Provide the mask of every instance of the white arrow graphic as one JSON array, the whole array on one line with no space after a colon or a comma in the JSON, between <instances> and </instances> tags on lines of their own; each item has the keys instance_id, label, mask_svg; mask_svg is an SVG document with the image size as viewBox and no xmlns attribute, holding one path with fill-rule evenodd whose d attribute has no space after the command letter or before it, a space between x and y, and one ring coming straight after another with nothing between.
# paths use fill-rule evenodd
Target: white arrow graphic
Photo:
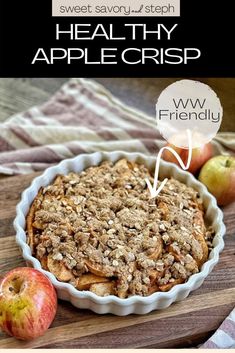
<instances>
[{"instance_id":1,"label":"white arrow graphic","mask_svg":"<svg viewBox=\"0 0 235 353\"><path fill-rule=\"evenodd\" d=\"M153 187L151 184L148 178L145 179L151 195L151 198L154 198L158 196L158 195L165 185L168 179L166 177L158 188L157 187L159 172L160 162L161 156L164 150L168 150L175 156L183 170L187 170L189 168L192 156L192 138L191 131L187 129L188 141L188 150L189 150L187 163L184 165L183 161L175 150L168 146L165 146L161 148L157 156L155 170Z\"/></svg>"}]
</instances>

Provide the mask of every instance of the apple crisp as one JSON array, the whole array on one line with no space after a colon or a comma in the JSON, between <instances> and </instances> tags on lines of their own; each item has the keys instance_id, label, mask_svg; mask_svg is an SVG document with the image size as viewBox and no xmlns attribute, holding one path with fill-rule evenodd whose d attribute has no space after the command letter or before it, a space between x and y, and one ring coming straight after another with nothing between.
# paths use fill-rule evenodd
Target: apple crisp
<instances>
[{"instance_id":1,"label":"apple crisp","mask_svg":"<svg viewBox=\"0 0 235 353\"><path fill-rule=\"evenodd\" d=\"M145 166L122 159L114 164L105 160L100 166L90 167L78 174L58 175L52 184L41 188L31 207L27 217L27 238L33 254L40 262L43 268L53 273L59 281L68 282L80 290L89 290L101 296L112 295L124 298L134 295L147 296L157 291L168 291L175 285L187 281L190 276L198 272L203 264L207 260L213 234L212 230L206 228L203 217L204 212L202 202L197 191L172 178L166 184L157 198L151 199L145 180L147 176L152 183L153 179Z\"/></svg>"}]
</instances>

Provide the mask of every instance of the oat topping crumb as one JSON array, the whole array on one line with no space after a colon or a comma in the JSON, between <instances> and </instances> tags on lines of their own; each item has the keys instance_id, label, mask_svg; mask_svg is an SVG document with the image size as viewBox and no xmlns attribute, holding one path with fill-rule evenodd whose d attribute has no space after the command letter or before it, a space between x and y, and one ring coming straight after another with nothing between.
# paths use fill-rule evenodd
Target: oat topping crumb
<instances>
[{"instance_id":1,"label":"oat topping crumb","mask_svg":"<svg viewBox=\"0 0 235 353\"><path fill-rule=\"evenodd\" d=\"M52 184L41 189L31 207L27 221L29 242L36 257L40 260L43 267L53 273L59 280L69 282L80 290L90 290L97 294L103 296L113 294L123 298L133 295L147 296L158 290L163 291L169 290L173 285L184 282L193 274L198 272L208 257L208 249L212 249L213 229L205 227L203 216L203 207L197 191L172 178L166 184L156 199L150 199L150 195L144 180L147 176L153 183L153 179L145 165L131 163L123 159L113 164L109 162L103 162L99 167L90 167L79 174L71 173L65 176L58 175Z\"/></svg>"}]
</instances>

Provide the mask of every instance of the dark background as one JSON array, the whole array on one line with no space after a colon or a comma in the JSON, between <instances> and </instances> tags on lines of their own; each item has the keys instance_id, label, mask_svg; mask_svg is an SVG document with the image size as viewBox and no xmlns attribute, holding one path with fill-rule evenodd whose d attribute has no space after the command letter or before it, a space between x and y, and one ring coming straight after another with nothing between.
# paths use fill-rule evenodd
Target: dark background
<instances>
[{"instance_id":1,"label":"dark background","mask_svg":"<svg viewBox=\"0 0 235 353\"><path fill-rule=\"evenodd\" d=\"M153 17L142 17L138 18L124 17L103 18L101 23L112 23L116 26L121 28L123 23L146 23L152 25L159 23L169 24L180 23L171 41L158 41L154 40L138 41L105 41L100 39L92 41L55 41L55 24L84 23L91 23L96 24L101 22L101 18L81 18L77 17L55 18L51 17L51 0L24 0L18 1L0 0L0 77L84 77L188 77L192 76L209 77L235 77L235 31L234 20L235 6L234 1L228 2L219 2L208 0L181 0L181 16L169 18ZM114 65L83 65L81 61L68 65L62 62L52 65L47 65L43 63L31 65L32 60L38 48L62 47L60 48L77 47L84 48L92 45L99 53L99 47L156 47L177 47L181 48L190 47L199 48L202 52L201 58L197 60L192 60L190 64L168 65L158 65L150 61L145 65L128 65L124 64Z\"/></svg>"},{"instance_id":2,"label":"dark background","mask_svg":"<svg viewBox=\"0 0 235 353\"><path fill-rule=\"evenodd\" d=\"M24 111L34 105L38 105L48 100L69 78L0 78L0 122L4 122L8 117L20 111ZM102 85L123 102L148 114L153 117L155 116L155 105L158 97L162 90L180 78L95 78L94 80ZM220 99L223 109L223 117L220 131L226 131L235 132L235 119L234 115L235 107L235 78L206 78L194 77L193 79L198 80L207 84L214 90Z\"/></svg>"}]
</instances>

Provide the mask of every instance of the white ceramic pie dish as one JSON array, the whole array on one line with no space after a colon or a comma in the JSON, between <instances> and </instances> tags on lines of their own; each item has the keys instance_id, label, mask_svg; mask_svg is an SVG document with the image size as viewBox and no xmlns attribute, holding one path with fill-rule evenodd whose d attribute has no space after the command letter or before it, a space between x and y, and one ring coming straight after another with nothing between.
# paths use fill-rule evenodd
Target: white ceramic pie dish
<instances>
[{"instance_id":1,"label":"white ceramic pie dish","mask_svg":"<svg viewBox=\"0 0 235 353\"><path fill-rule=\"evenodd\" d=\"M107 160L114 162L122 158L143 163L151 170L155 169L156 158L144 155L140 153L127 153L119 151L117 152L98 152L91 154L86 154L80 155L72 159L64 160L56 166L49 168L41 175L33 180L31 184L22 194L22 198L16 208L16 217L14 222L14 226L16 231L16 241L22 251L22 255L28 266L36 268L45 274L51 281L57 290L58 298L69 301L78 308L89 309L99 314L111 313L116 315L123 316L134 313L137 314L145 314L157 309L163 309L169 306L175 301L179 301L187 297L189 293L199 287L218 262L220 253L224 246L223 237L225 233L225 227L223 221L223 213L218 207L215 199L200 182L195 179L190 173L183 171L174 164L161 161L160 171L159 175L160 179L171 176L180 181L192 187L198 191L203 201L206 212L205 217L207 222L212 225L216 233L213 242L213 249L210 253L208 261L202 267L200 272L191 276L186 283L177 285L167 292L157 292L147 297L135 296L123 299L113 295L104 297L100 297L93 293L88 291L79 291L70 284L58 281L52 273L42 269L40 262L32 256L30 248L27 244L25 230L26 218L31 204L41 187L50 184L57 174L67 174L71 171L80 172L90 166L99 165L102 161Z\"/></svg>"}]
</instances>

